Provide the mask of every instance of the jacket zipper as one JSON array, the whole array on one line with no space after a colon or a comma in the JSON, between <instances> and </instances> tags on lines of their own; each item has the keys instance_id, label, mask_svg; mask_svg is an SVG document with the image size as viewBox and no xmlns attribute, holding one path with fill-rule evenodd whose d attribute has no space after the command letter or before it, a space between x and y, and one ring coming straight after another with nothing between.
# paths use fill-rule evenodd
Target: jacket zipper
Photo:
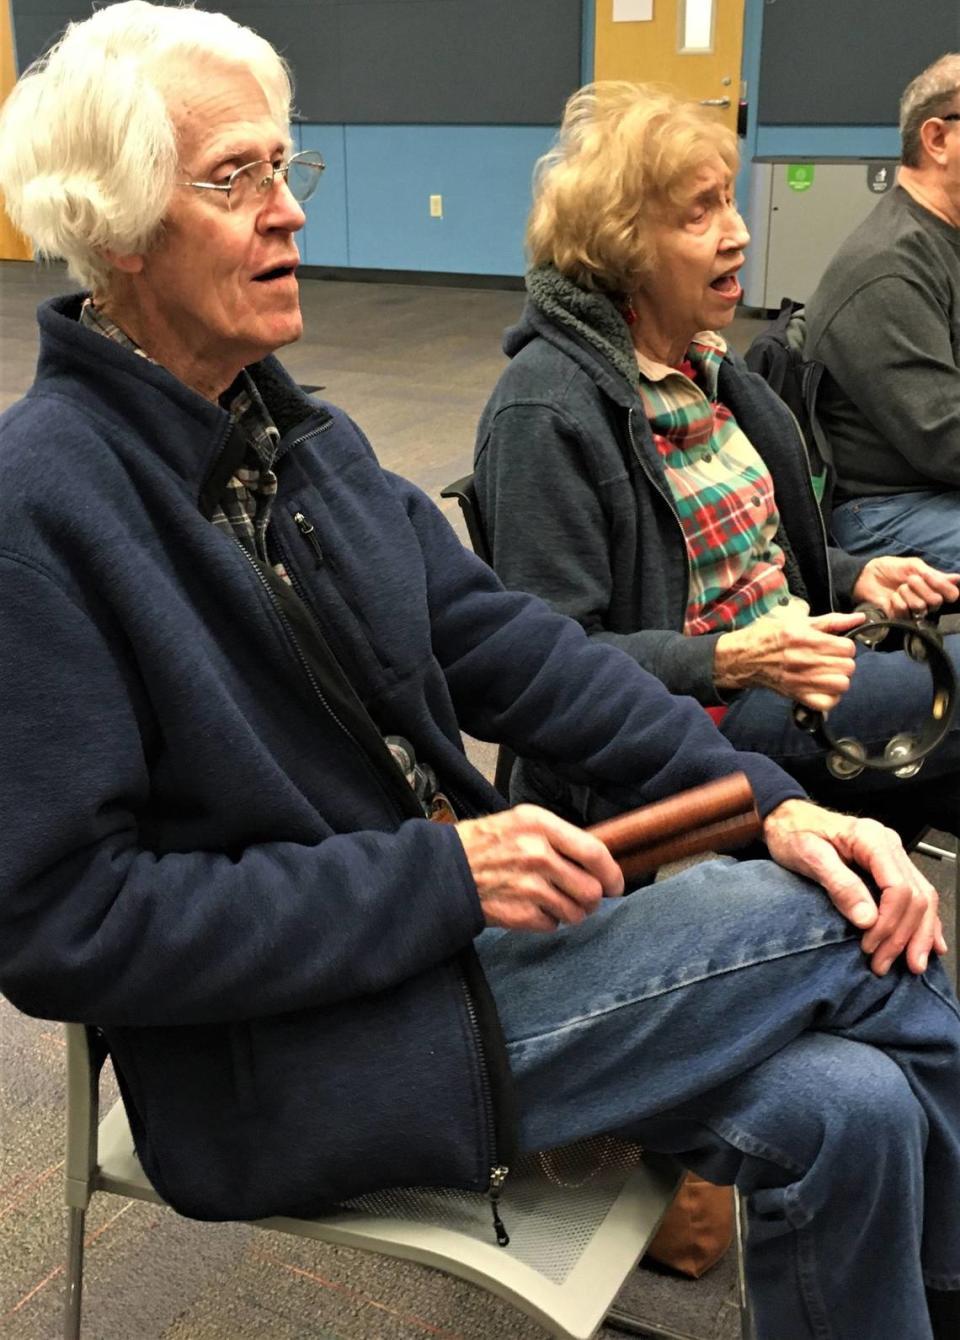
<instances>
[{"instance_id":1,"label":"jacket zipper","mask_svg":"<svg viewBox=\"0 0 960 1340\"><path fill-rule=\"evenodd\" d=\"M493 1102L488 1071L475 1004L466 979L461 980L467 1012L475 1042L479 1065L482 1099L490 1150L496 1159L496 1134L493 1113ZM499 1203L503 1187L510 1170L508 1166L496 1163L489 1168L489 1183L487 1195L491 1209L493 1225L498 1245L502 1247L509 1245L510 1238L499 1212Z\"/></svg>"},{"instance_id":2,"label":"jacket zipper","mask_svg":"<svg viewBox=\"0 0 960 1340\"><path fill-rule=\"evenodd\" d=\"M292 627L280 603L253 559L244 547L238 543L238 547L250 564L272 607L280 620L295 651L297 659L307 678L315 694L331 718L348 739L362 752L362 748L349 729L341 720L327 699L311 668Z\"/></svg>"},{"instance_id":3,"label":"jacket zipper","mask_svg":"<svg viewBox=\"0 0 960 1340\"><path fill-rule=\"evenodd\" d=\"M690 563L685 533L673 499L656 478L637 442L633 426L635 409L631 407L628 411L628 430L634 454L647 478L666 504L677 525L680 537L685 573L685 589L689 592L691 575ZM681 611L680 630L684 626L686 610Z\"/></svg>"},{"instance_id":4,"label":"jacket zipper","mask_svg":"<svg viewBox=\"0 0 960 1340\"><path fill-rule=\"evenodd\" d=\"M331 718L350 741L364 754L362 747L338 716L323 693L301 648L295 633L278 600L257 565L243 546L238 545L250 564L285 629L313 691ZM460 980L477 1054L485 1122L490 1150L496 1159L496 1132L493 1114L493 1099L480 1027L475 1004L466 979L461 973ZM507 1165L495 1163L489 1169L488 1196L497 1243L504 1248L509 1244L510 1238L499 1211L499 1204L503 1186L510 1170ZM292 516L297 528L314 553L319 565L324 562L323 552L313 526L304 513L298 512ZM300 582L291 566L285 565L294 590L303 603L307 604ZM399 814L402 820L410 816Z\"/></svg>"},{"instance_id":5,"label":"jacket zipper","mask_svg":"<svg viewBox=\"0 0 960 1340\"><path fill-rule=\"evenodd\" d=\"M308 516L302 510L292 513L292 518L298 530L314 556L315 564L318 568L324 566L326 559L314 525ZM448 785L440 784L439 788L449 799L458 817L475 817L477 812L471 807L466 805ZM285 564L286 571L295 590L303 603L309 607L309 603L303 590L300 581L291 565Z\"/></svg>"},{"instance_id":6,"label":"jacket zipper","mask_svg":"<svg viewBox=\"0 0 960 1340\"><path fill-rule=\"evenodd\" d=\"M314 526L302 511L298 511L293 514L293 520L301 534L311 549L318 567L323 565L325 560L323 550L321 546Z\"/></svg>"}]
</instances>

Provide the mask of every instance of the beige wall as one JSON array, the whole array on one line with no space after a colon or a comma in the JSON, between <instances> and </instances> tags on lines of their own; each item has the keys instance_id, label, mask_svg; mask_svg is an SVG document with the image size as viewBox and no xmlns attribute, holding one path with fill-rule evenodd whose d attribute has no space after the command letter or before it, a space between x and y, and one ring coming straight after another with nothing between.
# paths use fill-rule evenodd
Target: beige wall
<instances>
[{"instance_id":1,"label":"beige wall","mask_svg":"<svg viewBox=\"0 0 960 1340\"><path fill-rule=\"evenodd\" d=\"M0 0L0 104L7 97L15 82L15 69L10 0ZM32 250L26 239L14 229L2 208L2 196L0 196L0 259L13 260L28 260L32 258Z\"/></svg>"}]
</instances>

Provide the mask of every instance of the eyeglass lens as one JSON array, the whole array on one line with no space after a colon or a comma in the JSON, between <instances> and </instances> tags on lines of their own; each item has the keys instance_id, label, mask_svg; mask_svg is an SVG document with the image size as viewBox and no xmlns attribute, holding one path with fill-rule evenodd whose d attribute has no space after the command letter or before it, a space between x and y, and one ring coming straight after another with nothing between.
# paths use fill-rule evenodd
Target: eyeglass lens
<instances>
[{"instance_id":1,"label":"eyeglass lens","mask_svg":"<svg viewBox=\"0 0 960 1340\"><path fill-rule=\"evenodd\" d=\"M298 202L302 203L309 199L317 189L324 166L322 159L317 155L312 155L308 158L296 156L289 163L287 174L287 183L291 193Z\"/></svg>"},{"instance_id":2,"label":"eyeglass lens","mask_svg":"<svg viewBox=\"0 0 960 1340\"><path fill-rule=\"evenodd\" d=\"M302 155L294 156L285 169L274 171L268 162L260 162L248 165L234 173L231 182L231 198L234 205L242 204L248 200L266 193L271 189L277 176L285 177L289 189L297 203L303 203L312 197L316 190L324 167L323 159L312 151L305 151Z\"/></svg>"}]
</instances>

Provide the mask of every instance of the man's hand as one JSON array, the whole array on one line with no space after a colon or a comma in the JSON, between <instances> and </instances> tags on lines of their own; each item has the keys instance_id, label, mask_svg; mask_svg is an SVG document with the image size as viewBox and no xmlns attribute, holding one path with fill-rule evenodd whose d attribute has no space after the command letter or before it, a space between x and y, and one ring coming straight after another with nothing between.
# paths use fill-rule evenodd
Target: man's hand
<instances>
[{"instance_id":1,"label":"man's hand","mask_svg":"<svg viewBox=\"0 0 960 1340\"><path fill-rule=\"evenodd\" d=\"M960 574L940 572L918 557L902 557L885 556L872 559L866 564L852 590L855 600L878 607L889 618L907 618L924 615L939 608L944 603L952 604L960 598Z\"/></svg>"},{"instance_id":2,"label":"man's hand","mask_svg":"<svg viewBox=\"0 0 960 1340\"><path fill-rule=\"evenodd\" d=\"M512 930L553 931L562 923L577 924L594 911L603 896L617 896L623 892L623 874L605 846L596 838L537 806L525 804L481 819L460 821L456 826L474 878L487 924Z\"/></svg>"},{"instance_id":3,"label":"man's hand","mask_svg":"<svg viewBox=\"0 0 960 1340\"><path fill-rule=\"evenodd\" d=\"M865 932L860 942L875 974L882 976L905 950L907 967L916 974L925 971L931 948L943 955L947 949L939 916L937 891L912 864L896 833L876 821L830 812L806 800L787 800L769 814L764 823L764 837L774 861L821 884L836 907L852 924ZM863 881L850 867L853 863L870 875L880 894L879 909Z\"/></svg>"},{"instance_id":4,"label":"man's hand","mask_svg":"<svg viewBox=\"0 0 960 1340\"><path fill-rule=\"evenodd\" d=\"M714 682L719 690L736 690L749 687L765 687L817 711L828 711L835 706L849 686L855 667L855 646L851 639L839 635L863 622L865 617L860 611L848 614L829 614L810 618L806 616L768 617L759 619L746 627L723 635L717 640L714 661Z\"/></svg>"}]
</instances>

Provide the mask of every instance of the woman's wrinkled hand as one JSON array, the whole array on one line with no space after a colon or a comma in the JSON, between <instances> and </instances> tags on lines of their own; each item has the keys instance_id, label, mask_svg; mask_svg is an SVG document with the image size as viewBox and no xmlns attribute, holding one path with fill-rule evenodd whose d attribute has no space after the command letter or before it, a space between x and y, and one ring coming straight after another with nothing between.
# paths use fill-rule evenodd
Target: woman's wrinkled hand
<instances>
[{"instance_id":1,"label":"woman's wrinkled hand","mask_svg":"<svg viewBox=\"0 0 960 1340\"><path fill-rule=\"evenodd\" d=\"M924 972L932 949L942 955L948 951L938 912L938 893L909 859L897 833L874 820L833 813L805 800L794 799L781 803L764 820L764 835L771 857L779 864L820 883L840 913L863 933L861 946L876 974L883 976L902 953L911 973ZM866 872L878 891L878 903L856 870Z\"/></svg>"},{"instance_id":2,"label":"woman's wrinkled hand","mask_svg":"<svg viewBox=\"0 0 960 1340\"><path fill-rule=\"evenodd\" d=\"M473 876L487 925L513 930L553 931L561 924L577 924L594 911L604 896L617 896L623 892L623 875L607 849L598 839L539 806L526 804L479 819L461 821L456 826Z\"/></svg>"},{"instance_id":3,"label":"woman's wrinkled hand","mask_svg":"<svg viewBox=\"0 0 960 1340\"><path fill-rule=\"evenodd\" d=\"M845 614L832 613L812 618L808 616L765 617L742 629L723 634L716 643L714 662L714 683L723 692L753 687L765 687L815 710L826 712L835 706L849 686L855 667L855 645L851 639L841 635L865 621L862 611Z\"/></svg>"},{"instance_id":4,"label":"woman's wrinkled hand","mask_svg":"<svg viewBox=\"0 0 960 1340\"><path fill-rule=\"evenodd\" d=\"M907 618L921 616L939 609L942 604L951 604L960 599L960 574L940 572L918 557L885 556L872 559L866 564L853 588L854 600L879 608L887 618Z\"/></svg>"}]
</instances>

